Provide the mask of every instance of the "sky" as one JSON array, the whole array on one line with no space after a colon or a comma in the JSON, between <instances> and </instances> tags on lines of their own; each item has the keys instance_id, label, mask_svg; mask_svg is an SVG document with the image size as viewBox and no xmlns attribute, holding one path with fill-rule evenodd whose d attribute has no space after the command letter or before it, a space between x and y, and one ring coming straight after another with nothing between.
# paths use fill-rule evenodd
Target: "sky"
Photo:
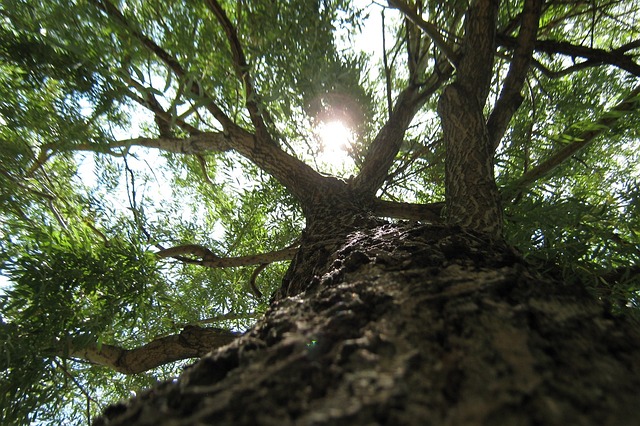
<instances>
[{"instance_id":1,"label":"sky","mask_svg":"<svg viewBox=\"0 0 640 426\"><path fill-rule=\"evenodd\" d=\"M348 144L352 142L353 136L350 130L341 123L334 121L321 124L318 128L314 129L318 141L323 149L316 161L326 171L338 174L354 167L353 161L347 155ZM364 8L368 18L361 34L351 32L347 29L337 28L337 39L340 47L350 47L357 51L363 51L370 54L374 63L381 61L382 51L381 14L382 6L370 0L355 0L356 7ZM92 154L82 153L77 156L80 164L78 178L84 184L91 187L95 187L97 183L95 173L96 167ZM113 129L117 138L125 139L139 136L138 130L143 122L152 122L147 112L142 115L132 114L131 129ZM147 152L142 159L130 158L129 165L133 168L150 170L153 163L155 169L158 164L165 161L157 153ZM155 181L150 183L156 187L155 193L160 199L168 197L170 194L163 194L163 187L170 191L171 186L163 178L162 173L155 173ZM125 185L121 185L121 189L115 193L104 195L113 202L126 203L127 198ZM9 285L7 278L0 274L0 292ZM394 14L397 15L397 11L388 9L385 12L387 18L393 19ZM148 193L154 190L147 188ZM375 71L375 66L370 68ZM123 208L129 207L123 204ZM346 45L352 42L351 46Z\"/></svg>"}]
</instances>

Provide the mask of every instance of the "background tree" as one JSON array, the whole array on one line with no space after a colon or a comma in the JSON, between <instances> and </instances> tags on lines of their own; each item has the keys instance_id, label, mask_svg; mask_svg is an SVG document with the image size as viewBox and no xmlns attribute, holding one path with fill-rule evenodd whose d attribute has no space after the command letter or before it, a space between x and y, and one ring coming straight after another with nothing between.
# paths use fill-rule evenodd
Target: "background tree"
<instances>
[{"instance_id":1,"label":"background tree","mask_svg":"<svg viewBox=\"0 0 640 426\"><path fill-rule=\"evenodd\" d=\"M257 1L111 2L106 0L34 2L2 0L0 35L2 272L6 278L0 307L2 423L87 423L114 400L179 374L182 362L232 342L182 375L125 406L113 406L99 422L151 422L193 416L184 420L243 422L296 420L302 423L409 423L428 418L435 424L591 424L619 424L637 413L639 339L633 316L637 308L639 240L637 142L640 65L636 1L489 0L442 2ZM317 128L339 119L353 131L344 168L322 161ZM351 46L364 24L380 16L382 38L374 56Z\"/></svg>"}]
</instances>

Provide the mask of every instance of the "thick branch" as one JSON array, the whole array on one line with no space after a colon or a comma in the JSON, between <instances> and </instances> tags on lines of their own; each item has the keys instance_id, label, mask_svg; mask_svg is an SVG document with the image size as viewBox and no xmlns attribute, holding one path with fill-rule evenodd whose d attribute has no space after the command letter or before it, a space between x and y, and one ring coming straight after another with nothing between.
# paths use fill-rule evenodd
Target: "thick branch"
<instances>
[{"instance_id":1,"label":"thick branch","mask_svg":"<svg viewBox=\"0 0 640 426\"><path fill-rule=\"evenodd\" d=\"M233 149L273 176L288 189L302 204L304 209L308 209L314 202L317 193L326 190L329 179L322 176L302 161L286 153L274 143L267 143L234 123L211 99L197 82L193 81L190 88L193 93L208 100L205 106L218 121L222 124L227 141L226 147ZM149 50L162 60L178 77L186 77L186 72L176 59L128 22L122 13L112 4L107 0L91 0L109 16L121 25ZM145 143L152 143L149 139L142 139L133 140Z\"/></svg>"},{"instance_id":2,"label":"thick branch","mask_svg":"<svg viewBox=\"0 0 640 426\"><path fill-rule=\"evenodd\" d=\"M354 190L362 194L366 197L373 197L378 188L382 185L402 143L406 130L420 106L418 102L419 93L417 87L411 86L401 92L389 119L373 140L367 152L360 172L353 182Z\"/></svg>"},{"instance_id":3,"label":"thick branch","mask_svg":"<svg viewBox=\"0 0 640 426\"><path fill-rule=\"evenodd\" d=\"M441 118L446 151L445 167L446 218L448 223L458 225L499 238L502 233L502 211L500 205L500 199L493 175L493 151L483 112L492 76L492 68L495 51L494 44L495 30L499 0L478 0L471 3L466 20L461 59L459 63L456 81L445 89L438 103L438 113Z\"/></svg>"},{"instance_id":4,"label":"thick branch","mask_svg":"<svg viewBox=\"0 0 640 426\"><path fill-rule=\"evenodd\" d=\"M607 64L615 66L624 70L636 76L640 77L640 66L634 61L632 56L624 53L629 50L629 46L635 46L635 44L631 43L609 51L602 49L592 48L584 46L576 45L566 42L551 40L536 40L534 48L535 51L550 54L560 54L572 57L579 57L587 59L592 63ZM498 44L507 48L513 49L518 45L518 41L513 37L499 34L496 38Z\"/></svg>"},{"instance_id":5,"label":"thick branch","mask_svg":"<svg viewBox=\"0 0 640 426\"><path fill-rule=\"evenodd\" d=\"M225 258L219 257L205 247L193 244L173 247L159 251L157 255L163 258L172 257L190 263L198 264L204 266L214 268L236 267L260 264L267 264L279 261L291 260L297 251L298 247L289 247L284 249L266 253L251 255ZM191 255L200 259L185 258L184 255Z\"/></svg>"},{"instance_id":6,"label":"thick branch","mask_svg":"<svg viewBox=\"0 0 640 426\"><path fill-rule=\"evenodd\" d=\"M234 127L228 134L220 132L203 132L184 139L178 138L137 138L111 142L107 144L77 144L66 147L59 147L53 144L45 144L32 170L47 161L52 152L69 151L87 151L105 153L113 155L121 155L121 153L115 152L114 148L127 148L133 146L140 146L183 154L199 154L207 152L223 152L233 149L276 178L303 204L303 208L312 205L317 194L327 188L328 183L337 179L322 176L306 164L285 152L276 145L257 142L254 135L238 127Z\"/></svg>"},{"instance_id":7,"label":"thick branch","mask_svg":"<svg viewBox=\"0 0 640 426\"><path fill-rule=\"evenodd\" d=\"M382 217L389 217L398 219L415 220L431 222L442 222L441 214L444 207L444 202L425 204L418 204L388 201L384 200L376 199L372 207L372 211L374 215Z\"/></svg>"},{"instance_id":8,"label":"thick branch","mask_svg":"<svg viewBox=\"0 0 640 426\"><path fill-rule=\"evenodd\" d=\"M520 179L510 186L508 191L503 194L503 199L510 200L518 192L529 186L534 182L548 175L555 169L575 154L593 141L597 137L609 129L627 113L637 109L640 103L640 84L624 99L594 123L588 125L587 129L577 135L569 133L571 128L564 134L574 141L552 155L546 160L541 163L524 174Z\"/></svg>"},{"instance_id":9,"label":"thick branch","mask_svg":"<svg viewBox=\"0 0 640 426\"><path fill-rule=\"evenodd\" d=\"M524 5L524 9L521 18L520 29L517 40L517 46L514 51L507 76L504 82L500 96L492 112L487 125L489 133L490 144L496 149L505 132L512 117L521 104L523 99L520 93L528 72L538 29L543 0L527 0Z\"/></svg>"},{"instance_id":10,"label":"thick branch","mask_svg":"<svg viewBox=\"0 0 640 426\"><path fill-rule=\"evenodd\" d=\"M456 83L462 86L465 92L469 94L474 94L480 107L484 106L488 94L493 73L493 59L495 51L495 39L497 15L499 0L478 0L471 3L467 13L461 58L458 65L458 72Z\"/></svg>"},{"instance_id":11,"label":"thick branch","mask_svg":"<svg viewBox=\"0 0 640 426\"><path fill-rule=\"evenodd\" d=\"M178 334L160 338L135 349L125 349L117 346L104 344L100 345L96 344L82 348L70 346L65 356L82 359L98 365L109 367L122 374L137 374L174 361L203 356L212 350L232 342L238 335L232 331L216 328L204 328L196 326L187 326Z\"/></svg>"},{"instance_id":12,"label":"thick branch","mask_svg":"<svg viewBox=\"0 0 640 426\"><path fill-rule=\"evenodd\" d=\"M388 120L371 143L366 155L359 174L352 183L354 190L367 198L372 198L388 176L388 172L402 144L406 130L417 112L453 73L453 67L447 62L443 60L421 86L421 90L415 86L409 86L400 93Z\"/></svg>"}]
</instances>

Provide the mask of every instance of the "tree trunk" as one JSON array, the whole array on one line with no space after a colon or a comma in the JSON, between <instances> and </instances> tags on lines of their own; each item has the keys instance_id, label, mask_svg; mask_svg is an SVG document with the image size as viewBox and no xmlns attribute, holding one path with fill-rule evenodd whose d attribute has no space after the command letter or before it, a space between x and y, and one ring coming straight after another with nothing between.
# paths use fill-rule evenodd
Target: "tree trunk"
<instances>
[{"instance_id":1,"label":"tree trunk","mask_svg":"<svg viewBox=\"0 0 640 426\"><path fill-rule=\"evenodd\" d=\"M528 425L635 425L640 412L640 333L636 324L628 318L611 316L582 287L565 285L530 268L510 247L458 228L410 223L395 225L365 220L353 222L350 234L336 234L323 245L308 232L286 282L263 319L242 337L191 365L180 378L143 393L128 402L110 407L94 425L168 425L225 424L270 425L305 424Z\"/></svg>"}]
</instances>

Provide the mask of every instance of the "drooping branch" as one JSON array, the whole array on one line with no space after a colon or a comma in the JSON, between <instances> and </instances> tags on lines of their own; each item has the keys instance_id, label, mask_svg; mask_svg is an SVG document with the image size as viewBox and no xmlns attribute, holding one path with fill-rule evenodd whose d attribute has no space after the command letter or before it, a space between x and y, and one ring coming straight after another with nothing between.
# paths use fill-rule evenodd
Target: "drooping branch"
<instances>
[{"instance_id":1,"label":"drooping branch","mask_svg":"<svg viewBox=\"0 0 640 426\"><path fill-rule=\"evenodd\" d=\"M137 374L168 363L189 358L201 357L214 349L226 345L237 338L238 334L227 330L216 328L205 328L197 326L186 326L180 333L156 339L140 347L133 349L127 349L117 346L106 344L96 344L75 346L73 342L67 347L60 351L60 355L83 360L95 364L108 367L123 374Z\"/></svg>"},{"instance_id":2,"label":"drooping branch","mask_svg":"<svg viewBox=\"0 0 640 426\"><path fill-rule=\"evenodd\" d=\"M567 145L553 154L547 159L527 172L503 193L503 201L510 201L518 192L526 188L536 181L548 175L559 166L592 142L599 136L608 130L617 122L628 113L637 109L640 105L640 84L634 88L634 89L626 98L593 123L586 124L586 129L577 134L573 133L571 126L564 134L574 142Z\"/></svg>"},{"instance_id":3,"label":"drooping branch","mask_svg":"<svg viewBox=\"0 0 640 426\"><path fill-rule=\"evenodd\" d=\"M539 20L544 0L527 0L524 5L524 9L521 18L520 29L517 40L517 46L514 51L509 70L504 82L500 96L489 118L487 125L489 133L490 144L496 149L506 130L513 115L519 107L523 100L521 93L529 68L539 25Z\"/></svg>"},{"instance_id":4,"label":"drooping branch","mask_svg":"<svg viewBox=\"0 0 640 426\"><path fill-rule=\"evenodd\" d=\"M606 64L614 66L624 70L636 76L640 77L640 65L636 63L631 55L626 54L626 52L637 45L638 41L626 44L618 48L609 51L601 49L572 44L568 42L549 40L536 40L534 47L535 51L553 55L558 54L575 58L577 57L584 58L592 64ZM516 38L504 35L497 35L496 40L499 45L511 49L517 48L519 42Z\"/></svg>"}]
</instances>

